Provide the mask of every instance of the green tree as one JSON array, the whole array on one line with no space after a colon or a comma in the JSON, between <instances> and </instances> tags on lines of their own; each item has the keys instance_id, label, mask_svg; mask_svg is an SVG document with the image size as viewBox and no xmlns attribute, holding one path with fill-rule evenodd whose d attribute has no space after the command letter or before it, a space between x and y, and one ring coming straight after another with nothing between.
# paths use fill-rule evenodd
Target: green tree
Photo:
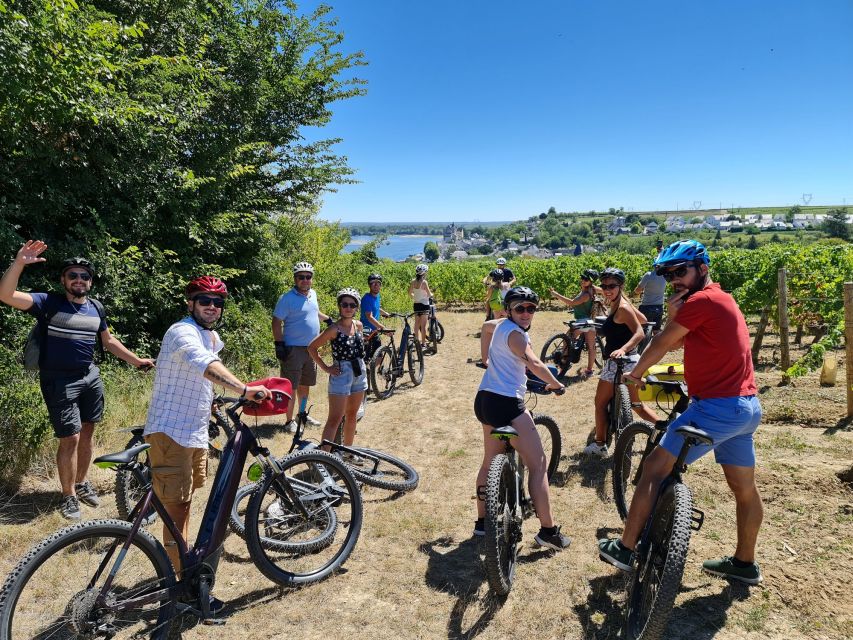
<instances>
[{"instance_id":1,"label":"green tree","mask_svg":"<svg viewBox=\"0 0 853 640\"><path fill-rule=\"evenodd\" d=\"M751 235L749 240L746 245L747 250L748 249L757 249L759 246L757 239L755 235Z\"/></svg>"},{"instance_id":2,"label":"green tree","mask_svg":"<svg viewBox=\"0 0 853 640\"><path fill-rule=\"evenodd\" d=\"M424 244L424 253L425 259L429 262L433 262L440 257L440 253L437 245L434 241L430 241Z\"/></svg>"},{"instance_id":3,"label":"green tree","mask_svg":"<svg viewBox=\"0 0 853 640\"><path fill-rule=\"evenodd\" d=\"M798 205L793 206L786 212L785 217L786 222L792 223L794 221L795 215L800 214L802 211L801 207Z\"/></svg>"},{"instance_id":4,"label":"green tree","mask_svg":"<svg viewBox=\"0 0 853 640\"><path fill-rule=\"evenodd\" d=\"M850 240L850 226L847 222L847 210L845 206L844 208L835 208L829 211L823 223L823 229L830 237L834 237L846 240Z\"/></svg>"}]
</instances>

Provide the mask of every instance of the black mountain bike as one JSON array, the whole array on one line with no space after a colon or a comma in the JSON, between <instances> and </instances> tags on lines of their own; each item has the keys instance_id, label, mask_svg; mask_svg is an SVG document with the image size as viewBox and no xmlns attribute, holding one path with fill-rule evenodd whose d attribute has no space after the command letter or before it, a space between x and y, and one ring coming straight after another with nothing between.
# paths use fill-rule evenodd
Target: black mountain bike
<instances>
[{"instance_id":1,"label":"black mountain bike","mask_svg":"<svg viewBox=\"0 0 853 640\"><path fill-rule=\"evenodd\" d=\"M273 582L289 587L313 583L332 574L346 561L358 540L362 521L362 500L355 478L335 456L322 451L302 451L277 461L260 445L251 430L240 420L239 411L246 401L232 397L227 412L236 429L225 445L194 546L189 548L165 508L150 487L131 513L133 523L119 520L93 520L61 529L30 550L7 578L0 592L0 640L63 637L88 638L147 635L158 640L167 639L176 616L188 614L216 624L210 609L210 596L223 546L228 517L248 453L257 456L264 472L248 504L246 536L249 554L260 571ZM176 540L183 570L178 577L161 543L141 527L142 519L152 504ZM99 457L97 462L127 465L150 445L144 444L123 452ZM272 538L281 546L271 549L264 541Z\"/></svg>"},{"instance_id":2,"label":"black mountain bike","mask_svg":"<svg viewBox=\"0 0 853 640\"><path fill-rule=\"evenodd\" d=\"M498 595L506 595L511 590L516 568L519 548L522 538L522 523L534 513L533 501L526 494L526 467L512 446L511 440L519 434L512 426L492 428L491 435L505 443L505 452L497 455L493 458L488 472L484 498L486 510L484 543L486 576L492 591ZM551 393L543 382L531 380L528 384L528 390L534 393L543 394Z\"/></svg>"},{"instance_id":3,"label":"black mountain bike","mask_svg":"<svg viewBox=\"0 0 853 640\"><path fill-rule=\"evenodd\" d=\"M668 416L664 419L659 420L653 425L641 420L633 421L625 428L617 439L614 450L612 480L615 504L620 517L625 521L633 494L642 472L643 463L648 455L659 443L671 423L686 410L689 403L686 384L681 381L661 381L651 375L646 377L645 384L656 389L655 398L657 406ZM671 399L675 399L675 403L671 405Z\"/></svg>"},{"instance_id":4,"label":"black mountain bike","mask_svg":"<svg viewBox=\"0 0 853 640\"><path fill-rule=\"evenodd\" d=\"M683 483L682 475L686 470L685 459L690 447L700 444L712 445L713 441L707 434L692 424L675 429L684 436L685 440L671 473L661 484L656 501L638 542L632 559L633 574L628 596L628 609L626 619L626 637L630 640L656 640L663 636L671 610L681 584L691 533L700 529L704 520L704 513L694 508L690 489Z\"/></svg>"},{"instance_id":5,"label":"black mountain bike","mask_svg":"<svg viewBox=\"0 0 853 640\"><path fill-rule=\"evenodd\" d=\"M545 342L541 351L540 358L545 364L554 365L557 369L557 377L563 377L573 365L580 362L583 352L587 349L585 333L581 332L577 337L572 336L575 330L582 329L597 328L601 324L589 319L582 319L563 323L569 328L566 332L554 335ZM598 369L602 369L604 345L600 335L596 335L596 353L594 361Z\"/></svg>"},{"instance_id":6,"label":"black mountain bike","mask_svg":"<svg viewBox=\"0 0 853 640\"><path fill-rule=\"evenodd\" d=\"M428 350L430 354L436 354L438 349L438 344L441 343L444 337L444 328L437 319L436 314L435 302L433 298L429 298L429 313L427 330L428 346Z\"/></svg>"},{"instance_id":7,"label":"black mountain bike","mask_svg":"<svg viewBox=\"0 0 853 640\"><path fill-rule=\"evenodd\" d=\"M393 393L398 379L408 372L413 385L417 386L422 383L424 375L424 357L421 345L415 338L408 320L415 313L405 314L394 313L389 316L401 318L404 324L398 349L394 344L393 335L389 343L376 350L369 365L370 387L378 400L386 399ZM392 329L385 333L393 333Z\"/></svg>"},{"instance_id":8,"label":"black mountain bike","mask_svg":"<svg viewBox=\"0 0 853 640\"><path fill-rule=\"evenodd\" d=\"M615 358L616 371L613 383L613 394L607 408L607 428L606 443L608 448L615 436L616 440L622 432L632 421L632 406L628 388L622 381L624 366L632 361L627 358Z\"/></svg>"}]
</instances>

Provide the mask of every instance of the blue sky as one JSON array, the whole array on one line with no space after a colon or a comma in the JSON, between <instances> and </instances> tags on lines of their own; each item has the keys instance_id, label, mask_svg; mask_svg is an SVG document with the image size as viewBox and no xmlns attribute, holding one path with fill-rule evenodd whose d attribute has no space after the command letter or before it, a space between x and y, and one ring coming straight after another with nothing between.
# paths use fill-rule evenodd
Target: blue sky
<instances>
[{"instance_id":1,"label":"blue sky","mask_svg":"<svg viewBox=\"0 0 853 640\"><path fill-rule=\"evenodd\" d=\"M368 83L366 96L335 103L333 121L319 132L325 137L342 137L338 152L346 156L361 182L325 196L321 217L346 222L383 221L514 220L555 207L561 211L601 209L652 210L701 207L802 204L802 193L812 193L811 204L853 204L853 0L559 1L530 2L443 0L424 2L350 0L331 3L344 35L344 51L363 51L369 65L356 70Z\"/></svg>"}]
</instances>

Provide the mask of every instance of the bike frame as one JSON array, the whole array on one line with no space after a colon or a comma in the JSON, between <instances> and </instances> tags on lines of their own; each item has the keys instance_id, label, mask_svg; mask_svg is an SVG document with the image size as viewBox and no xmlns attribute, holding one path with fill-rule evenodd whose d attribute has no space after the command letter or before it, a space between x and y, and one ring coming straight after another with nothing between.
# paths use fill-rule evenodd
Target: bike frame
<instances>
[{"instance_id":1,"label":"bike frame","mask_svg":"<svg viewBox=\"0 0 853 640\"><path fill-rule=\"evenodd\" d=\"M400 313L400 316L403 320L404 326L402 331L398 350L393 345L393 338L391 342L392 346L395 350L394 356L397 370L402 374L405 357L409 338L412 332L408 319L413 314L405 315Z\"/></svg>"}]
</instances>

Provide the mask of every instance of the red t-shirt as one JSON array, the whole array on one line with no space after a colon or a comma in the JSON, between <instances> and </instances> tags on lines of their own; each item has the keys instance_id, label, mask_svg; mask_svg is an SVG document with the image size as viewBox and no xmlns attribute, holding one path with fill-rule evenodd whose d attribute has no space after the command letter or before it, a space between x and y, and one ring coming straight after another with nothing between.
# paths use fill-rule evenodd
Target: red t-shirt
<instances>
[{"instance_id":1,"label":"red t-shirt","mask_svg":"<svg viewBox=\"0 0 853 640\"><path fill-rule=\"evenodd\" d=\"M745 320L732 296L722 290L719 284L712 283L700 291L693 293L676 314L674 321L686 328L690 332L684 337L685 379L691 396L696 396L701 399L744 396L756 394L749 336Z\"/></svg>"}]
</instances>

